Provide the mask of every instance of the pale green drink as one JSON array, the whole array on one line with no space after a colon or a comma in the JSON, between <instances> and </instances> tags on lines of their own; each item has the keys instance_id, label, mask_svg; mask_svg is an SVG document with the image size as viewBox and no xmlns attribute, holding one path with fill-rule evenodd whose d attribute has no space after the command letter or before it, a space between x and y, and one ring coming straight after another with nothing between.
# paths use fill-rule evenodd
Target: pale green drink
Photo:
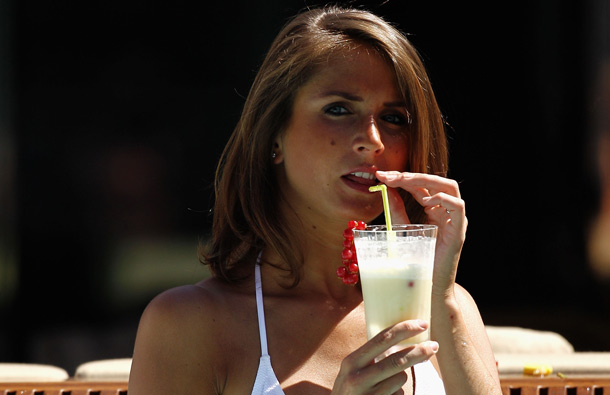
<instances>
[{"instance_id":1,"label":"pale green drink","mask_svg":"<svg viewBox=\"0 0 610 395\"><path fill-rule=\"evenodd\" d=\"M368 339L372 338L384 329L401 321L416 319L430 320L432 278L437 229L436 225L394 225L391 232L387 231L385 226L369 226L364 230L353 230L354 241L361 279L365 311ZM429 329L400 343L400 349L429 339Z\"/></svg>"}]
</instances>

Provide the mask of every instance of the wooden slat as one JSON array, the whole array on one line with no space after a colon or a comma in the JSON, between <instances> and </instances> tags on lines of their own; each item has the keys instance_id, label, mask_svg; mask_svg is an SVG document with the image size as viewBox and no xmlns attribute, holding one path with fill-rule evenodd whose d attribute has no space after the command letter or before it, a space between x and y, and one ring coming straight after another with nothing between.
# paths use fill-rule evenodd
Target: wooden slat
<instances>
[{"instance_id":1,"label":"wooden slat","mask_svg":"<svg viewBox=\"0 0 610 395\"><path fill-rule=\"evenodd\" d=\"M501 377L502 395L538 395L542 394L555 395L610 395L610 375L605 376L577 376L562 378L556 376L546 377L515 376Z\"/></svg>"},{"instance_id":2,"label":"wooden slat","mask_svg":"<svg viewBox=\"0 0 610 395\"><path fill-rule=\"evenodd\" d=\"M543 394L552 395L610 395L610 375L605 376L579 376L560 378L556 376L546 377L513 376L501 377L502 395L539 395ZM124 381L118 382L107 382L101 381L91 382L72 380L61 382L39 383L0 383L0 395L127 395L128 382Z\"/></svg>"},{"instance_id":3,"label":"wooden slat","mask_svg":"<svg viewBox=\"0 0 610 395\"><path fill-rule=\"evenodd\" d=\"M576 387L576 395L592 395L592 387L589 385L583 385Z\"/></svg>"},{"instance_id":4,"label":"wooden slat","mask_svg":"<svg viewBox=\"0 0 610 395\"><path fill-rule=\"evenodd\" d=\"M62 382L40 383L0 383L0 394L3 395L127 395L127 382L86 382L71 380Z\"/></svg>"}]
</instances>

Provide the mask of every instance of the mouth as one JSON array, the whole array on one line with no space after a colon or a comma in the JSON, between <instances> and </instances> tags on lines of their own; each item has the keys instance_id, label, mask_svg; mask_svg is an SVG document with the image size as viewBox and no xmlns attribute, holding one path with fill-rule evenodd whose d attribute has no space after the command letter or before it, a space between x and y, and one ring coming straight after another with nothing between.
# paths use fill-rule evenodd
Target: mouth
<instances>
[{"instance_id":1,"label":"mouth","mask_svg":"<svg viewBox=\"0 0 610 395\"><path fill-rule=\"evenodd\" d=\"M368 187L376 185L380 182L376 178L375 173L356 171L358 172L353 172L345 175L342 177L353 183Z\"/></svg>"}]
</instances>

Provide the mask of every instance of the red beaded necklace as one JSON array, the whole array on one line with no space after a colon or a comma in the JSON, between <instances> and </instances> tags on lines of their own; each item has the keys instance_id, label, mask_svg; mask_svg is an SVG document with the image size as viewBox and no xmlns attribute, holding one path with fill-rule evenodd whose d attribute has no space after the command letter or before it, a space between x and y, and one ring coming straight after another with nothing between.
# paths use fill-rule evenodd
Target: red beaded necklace
<instances>
[{"instance_id":1,"label":"red beaded necklace","mask_svg":"<svg viewBox=\"0 0 610 395\"><path fill-rule=\"evenodd\" d=\"M344 283L348 285L355 285L359 279L359 271L356 253L353 241L353 236L352 229L364 230L367 227L365 222L352 220L348 222L348 228L343 232L344 240L343 244L344 248L342 252L342 259L343 265L338 268L336 272L338 277L341 278Z\"/></svg>"}]
</instances>

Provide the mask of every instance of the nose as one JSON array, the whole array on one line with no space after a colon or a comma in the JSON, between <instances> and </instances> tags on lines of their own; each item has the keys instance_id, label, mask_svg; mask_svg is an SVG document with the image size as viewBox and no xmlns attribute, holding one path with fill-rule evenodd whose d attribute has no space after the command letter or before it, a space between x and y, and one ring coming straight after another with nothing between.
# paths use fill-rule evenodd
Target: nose
<instances>
[{"instance_id":1,"label":"nose","mask_svg":"<svg viewBox=\"0 0 610 395\"><path fill-rule=\"evenodd\" d=\"M360 129L354 139L353 147L358 153L380 155L384 150L384 146L382 142L380 132L375 119L372 117L365 121L365 124Z\"/></svg>"}]
</instances>

